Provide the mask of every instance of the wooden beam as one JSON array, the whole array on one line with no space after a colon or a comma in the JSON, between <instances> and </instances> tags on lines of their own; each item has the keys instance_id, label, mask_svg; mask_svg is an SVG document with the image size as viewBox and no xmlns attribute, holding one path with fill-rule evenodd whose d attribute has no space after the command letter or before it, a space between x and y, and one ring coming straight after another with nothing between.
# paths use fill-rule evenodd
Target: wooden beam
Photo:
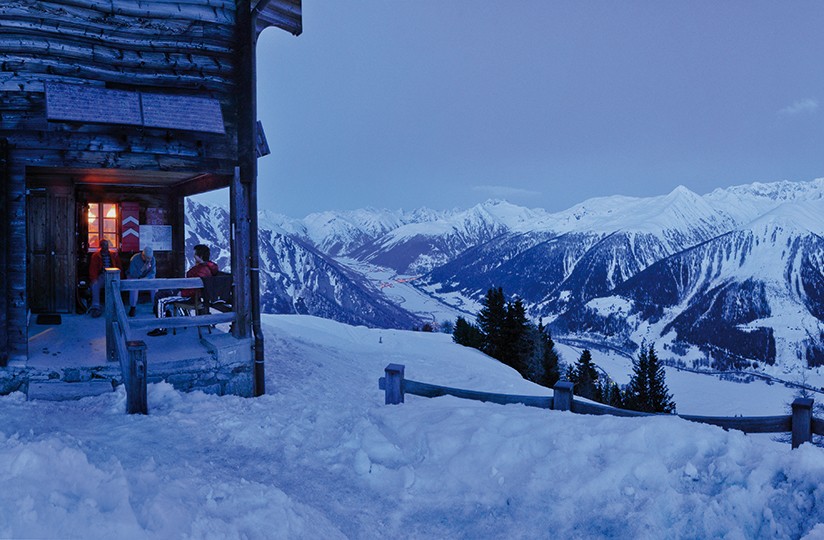
<instances>
[{"instance_id":1,"label":"wooden beam","mask_svg":"<svg viewBox=\"0 0 824 540\"><path fill-rule=\"evenodd\" d=\"M28 300L26 285L27 281L27 267L25 254L27 249L26 226L26 178L25 167L15 156L14 152L10 151L8 156L7 173L7 201L8 249L13 249L18 256L7 258L8 337L8 348L10 359L26 359L28 355L27 336L27 322Z\"/></svg>"},{"instance_id":2,"label":"wooden beam","mask_svg":"<svg viewBox=\"0 0 824 540\"><path fill-rule=\"evenodd\" d=\"M7 365L9 354L8 333L9 327L8 304L8 292L7 265L10 254L11 244L8 235L8 220L0 218L0 367ZM7 177L7 139L0 139L0 187L0 212L4 216L8 216L7 203L9 194L7 190L9 185Z\"/></svg>"}]
</instances>

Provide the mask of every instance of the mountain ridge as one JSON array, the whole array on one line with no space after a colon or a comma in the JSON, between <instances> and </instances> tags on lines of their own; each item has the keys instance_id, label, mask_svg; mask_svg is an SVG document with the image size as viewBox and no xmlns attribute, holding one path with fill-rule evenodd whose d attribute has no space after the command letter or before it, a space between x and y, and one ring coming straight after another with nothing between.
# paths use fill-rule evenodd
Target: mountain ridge
<instances>
[{"instance_id":1,"label":"mountain ridge","mask_svg":"<svg viewBox=\"0 0 824 540\"><path fill-rule=\"evenodd\" d=\"M369 210L313 213L302 220L267 215L260 221L330 262L324 267L329 273L346 266L344 258L389 269L399 276L415 276L414 287L456 309L478 304L488 288L502 286L508 295L522 298L531 318L544 318L557 337L585 337L632 352L643 341L660 342L690 361L711 361L722 367L757 362L763 365L824 364L824 276L820 271L824 255L824 177L807 182L754 183L717 189L701 196L680 185L667 194L653 197L616 196L593 198L556 213L516 206L501 200L489 200L466 210L435 211L425 208L411 211ZM366 287L362 295L384 295L384 291ZM284 289L282 295L295 294Z\"/></svg>"}]
</instances>

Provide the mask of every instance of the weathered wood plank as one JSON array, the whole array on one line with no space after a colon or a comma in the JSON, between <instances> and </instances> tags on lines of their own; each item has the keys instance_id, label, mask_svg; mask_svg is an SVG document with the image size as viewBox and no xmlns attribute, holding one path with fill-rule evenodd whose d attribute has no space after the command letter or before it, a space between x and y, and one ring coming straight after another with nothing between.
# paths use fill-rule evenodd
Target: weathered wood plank
<instances>
[{"instance_id":1,"label":"weathered wood plank","mask_svg":"<svg viewBox=\"0 0 824 540\"><path fill-rule=\"evenodd\" d=\"M11 356L24 358L28 355L27 340L27 314L28 302L26 286L26 278L27 268L26 257L20 256L7 258L7 278L8 348ZM26 228L25 165L14 158L16 153L9 147L7 174L7 213L6 217L8 226L8 248L26 246Z\"/></svg>"},{"instance_id":2,"label":"weathered wood plank","mask_svg":"<svg viewBox=\"0 0 824 540\"><path fill-rule=\"evenodd\" d=\"M133 332L143 329L163 327L164 328L179 328L211 325L232 322L236 320L236 314L232 312L185 317L143 318L133 318L129 320L129 324Z\"/></svg>"},{"instance_id":3,"label":"weathered wood plank","mask_svg":"<svg viewBox=\"0 0 824 540\"><path fill-rule=\"evenodd\" d=\"M190 21L165 21L161 24L155 23L147 26L135 23L132 27L121 24L107 28L95 25L95 29L91 32L88 23L84 24L83 20L67 21L63 19L46 19L35 17L25 17L5 18L0 14L0 24L12 33L24 33L31 36L42 36L50 39L82 41L93 46L98 45L118 46L133 51L149 51L193 53L231 57L231 48L227 45L231 40L232 26L207 24Z\"/></svg>"},{"instance_id":4,"label":"weathered wood plank","mask_svg":"<svg viewBox=\"0 0 824 540\"><path fill-rule=\"evenodd\" d=\"M52 167L64 167L84 169L91 168L133 170L186 171L206 171L222 174L227 174L231 167L231 161L223 160L213 160L154 154L132 154L124 152L75 152L70 151L63 154L53 151L46 151L35 148L15 148L16 155L33 166Z\"/></svg>"},{"instance_id":5,"label":"weathered wood plank","mask_svg":"<svg viewBox=\"0 0 824 540\"><path fill-rule=\"evenodd\" d=\"M791 431L791 416L749 417L715 417L684 415L678 415L679 417L690 421L714 425L727 429L733 429L749 433L778 433Z\"/></svg>"},{"instance_id":6,"label":"weathered wood plank","mask_svg":"<svg viewBox=\"0 0 824 540\"><path fill-rule=\"evenodd\" d=\"M131 19L153 20L176 19L203 21L225 24L232 24L234 20L234 7L227 4L211 5L207 2L192 4L180 2L150 2L143 0L113 0L109 3L96 0L62 0L58 3L45 0L30 1L4 6L0 11L2 15L39 14L44 18L58 18L97 21L103 24L120 24Z\"/></svg>"},{"instance_id":7,"label":"weathered wood plank","mask_svg":"<svg viewBox=\"0 0 824 540\"><path fill-rule=\"evenodd\" d=\"M824 436L824 419L816 418L814 417L812 420L812 432L817 435L821 435Z\"/></svg>"},{"instance_id":8,"label":"weathered wood plank","mask_svg":"<svg viewBox=\"0 0 824 540\"><path fill-rule=\"evenodd\" d=\"M501 404L522 404L526 406L550 409L552 405L552 397L548 396L511 395L487 392L467 390L447 387L429 384L407 379L404 379L404 392L425 397L437 397L448 395L461 398Z\"/></svg>"},{"instance_id":9,"label":"weathered wood plank","mask_svg":"<svg viewBox=\"0 0 824 540\"><path fill-rule=\"evenodd\" d=\"M7 289L7 271L0 271L0 367L6 366L9 355L8 333L9 329L8 300L6 293ZM5 216L8 196L7 165L7 145L5 139L0 138L0 210ZM7 220L3 219L0 222L0 269L5 269L7 265L7 255L9 251L8 225Z\"/></svg>"},{"instance_id":10,"label":"weathered wood plank","mask_svg":"<svg viewBox=\"0 0 824 540\"><path fill-rule=\"evenodd\" d=\"M120 281L120 291L141 290L149 290L154 289L161 290L165 289L169 290L186 289L198 289L203 288L203 282L201 278L158 278L154 279L128 279Z\"/></svg>"},{"instance_id":11,"label":"weathered wood plank","mask_svg":"<svg viewBox=\"0 0 824 540\"><path fill-rule=\"evenodd\" d=\"M215 61L215 57L202 55L195 51L190 52L182 51L177 46L168 52L154 50L150 51L136 51L99 45L94 45L90 47L88 43L70 43L60 42L47 36L42 39L35 39L31 34L18 38L8 32L0 37L0 48L3 52L2 60L29 63L41 62L51 66L56 63L75 64L87 63L90 69L96 66L105 65L111 66L115 70L136 70L159 73L171 72L176 75L200 76L207 75L228 80L232 75L231 60L228 54L223 54L222 61Z\"/></svg>"}]
</instances>

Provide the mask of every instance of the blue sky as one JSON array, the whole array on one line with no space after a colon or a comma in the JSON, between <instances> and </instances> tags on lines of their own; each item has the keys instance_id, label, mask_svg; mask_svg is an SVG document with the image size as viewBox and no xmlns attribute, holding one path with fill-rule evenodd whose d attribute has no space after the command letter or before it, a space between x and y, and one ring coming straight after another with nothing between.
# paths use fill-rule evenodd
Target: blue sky
<instances>
[{"instance_id":1,"label":"blue sky","mask_svg":"<svg viewBox=\"0 0 824 540\"><path fill-rule=\"evenodd\" d=\"M718 187L761 181L804 181L824 176L824 70L821 66L824 7L823 2L701 1L582 1L524 0L510 3L485 0L357 1L303 0L304 33L299 38L273 28L266 30L259 40L258 108L273 153L259 161L259 206L298 218L315 211L363 208L466 208L490 198L503 198L515 204L558 211L590 197L618 194L636 196L664 194L681 184L701 194Z\"/></svg>"}]
</instances>

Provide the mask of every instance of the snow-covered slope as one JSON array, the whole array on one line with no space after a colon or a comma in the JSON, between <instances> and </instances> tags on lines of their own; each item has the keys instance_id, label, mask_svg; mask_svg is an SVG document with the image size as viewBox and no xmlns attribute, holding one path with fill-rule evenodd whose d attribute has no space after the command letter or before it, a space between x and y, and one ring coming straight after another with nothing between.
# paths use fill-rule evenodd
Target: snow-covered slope
<instances>
[{"instance_id":1,"label":"snow-covered slope","mask_svg":"<svg viewBox=\"0 0 824 540\"><path fill-rule=\"evenodd\" d=\"M556 328L563 332L591 334L609 332L608 339L620 346L667 338L677 344L694 346L720 367L748 365L754 361L770 364L794 365L800 360L806 365L815 366L824 363L822 311L824 240L821 236L824 201L784 202L747 225L656 263L618 287L608 295L568 310L555 321Z\"/></svg>"},{"instance_id":2,"label":"snow-covered slope","mask_svg":"<svg viewBox=\"0 0 824 540\"><path fill-rule=\"evenodd\" d=\"M407 378L464 388L500 392L547 395L547 390L521 379L514 371L472 349L457 346L445 335L352 327L310 316L264 316L267 395L254 399L178 392L166 383L148 385L149 416L126 416L124 390L73 402L26 401L22 394L0 397L0 506L0 536L9 538L136 539L201 538L365 539L402 538L678 538L817 539L824 533L824 450L807 444L796 450L765 435L752 436L671 418L614 418L460 400L450 397L430 399L408 396L404 405L387 406L376 382L388 362L405 364ZM775 399L765 414L785 414L778 386L744 385L709 379L706 387L693 385L683 396L725 395L752 388L755 411L713 410L714 414L762 414L767 400ZM680 394L675 396L681 411L691 413Z\"/></svg>"}]
</instances>

